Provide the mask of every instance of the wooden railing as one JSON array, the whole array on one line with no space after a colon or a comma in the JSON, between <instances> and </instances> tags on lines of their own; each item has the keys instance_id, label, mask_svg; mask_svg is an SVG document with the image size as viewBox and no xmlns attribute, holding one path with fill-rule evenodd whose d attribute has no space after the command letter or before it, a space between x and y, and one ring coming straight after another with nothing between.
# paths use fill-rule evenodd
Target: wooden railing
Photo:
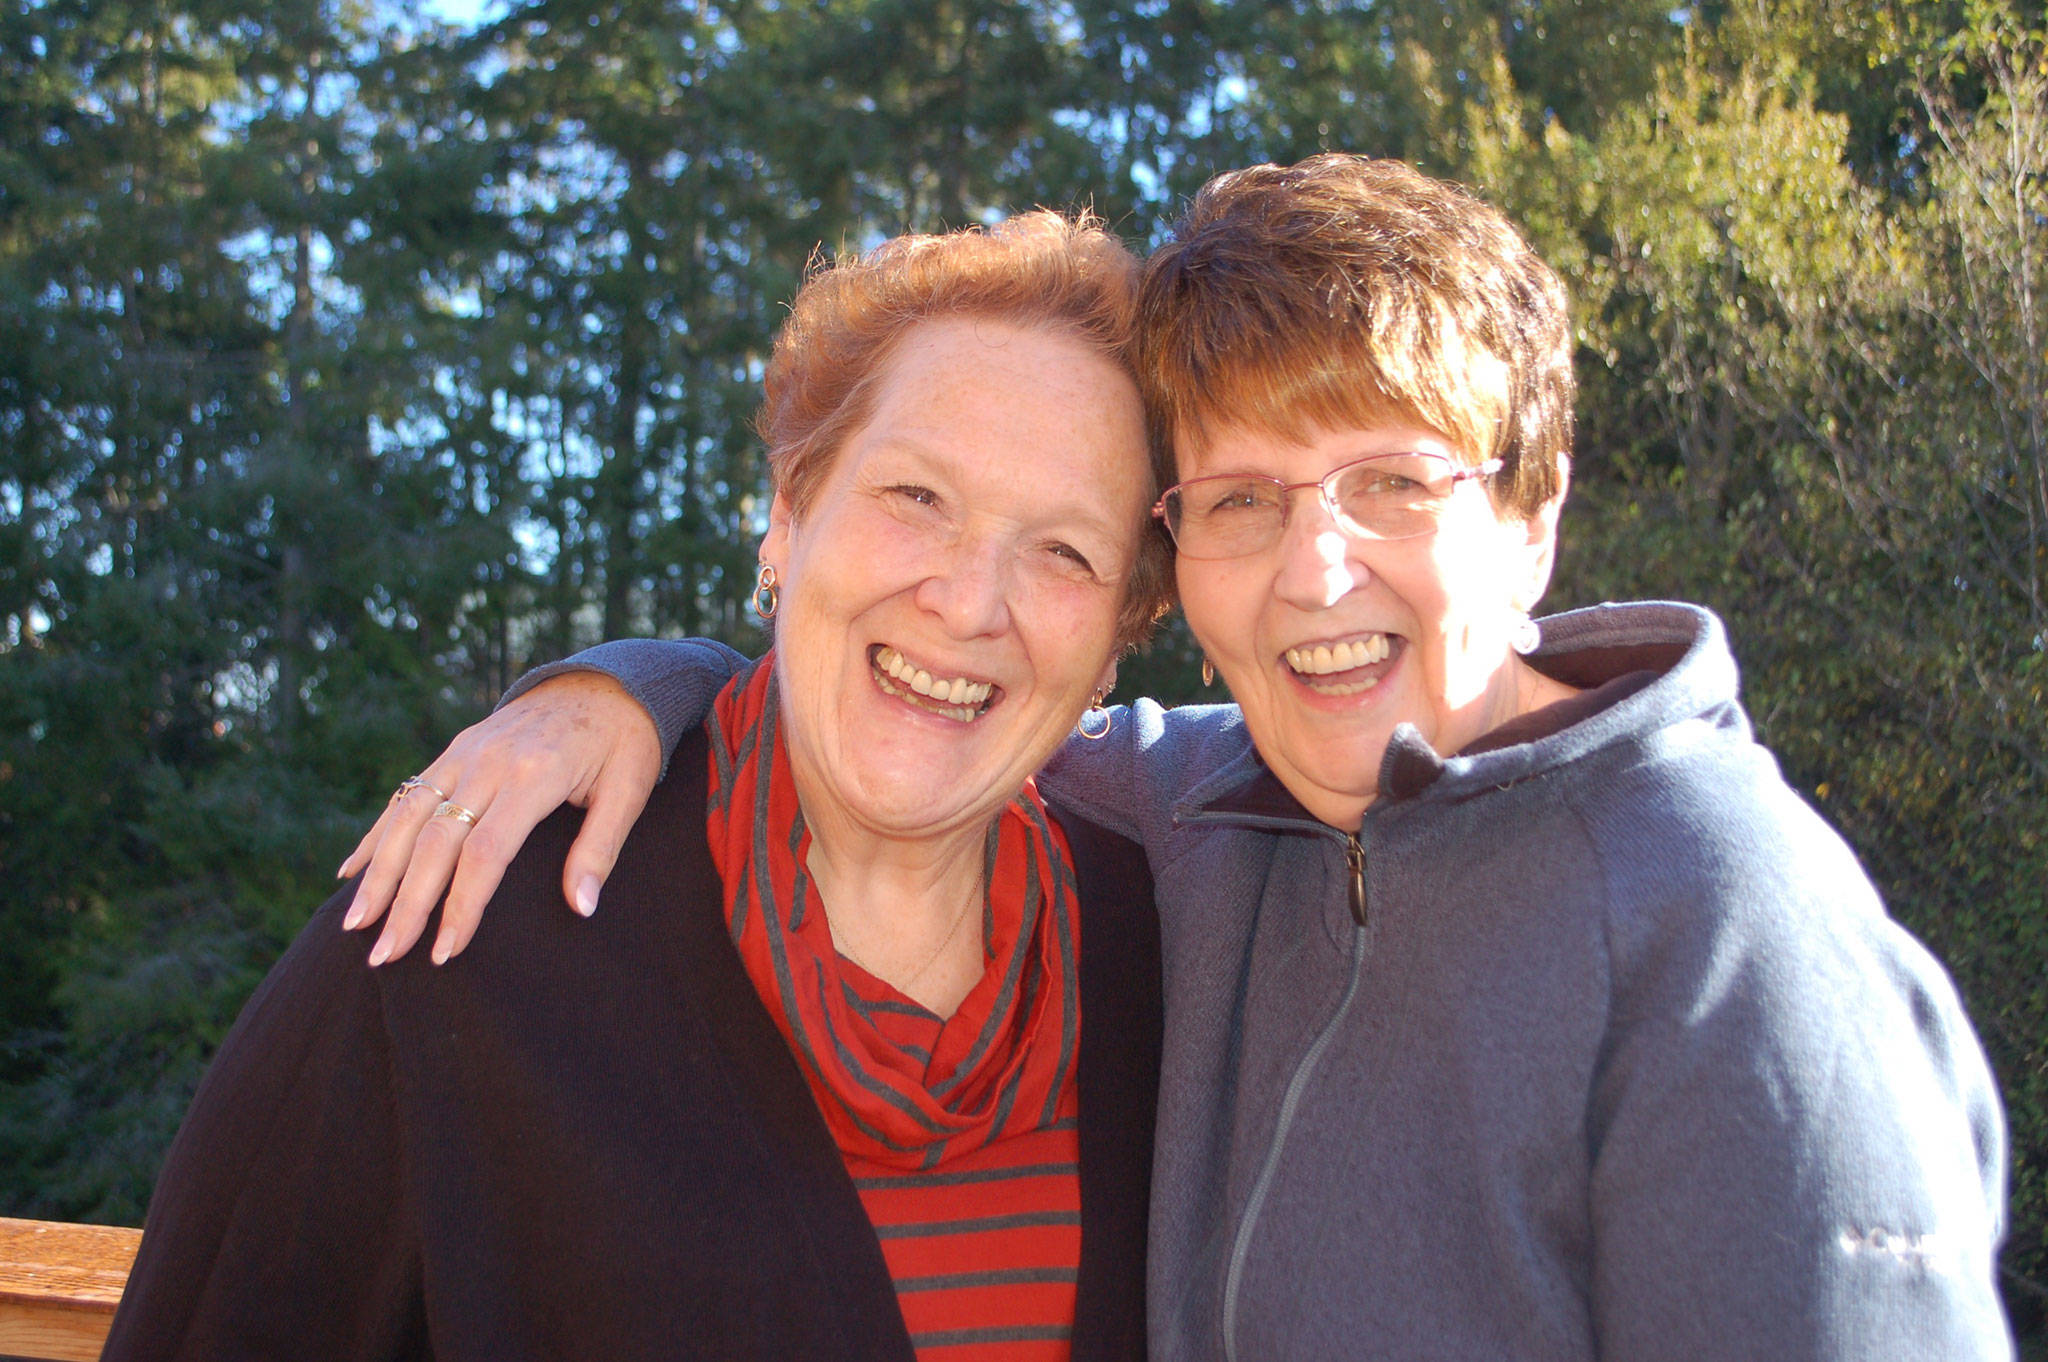
<instances>
[{"instance_id":1,"label":"wooden railing","mask_svg":"<svg viewBox=\"0 0 2048 1362\"><path fill-rule=\"evenodd\" d=\"M0 1218L0 1356L55 1360L59 1362L93 1362L98 1359L142 1234L134 1229Z\"/></svg>"}]
</instances>

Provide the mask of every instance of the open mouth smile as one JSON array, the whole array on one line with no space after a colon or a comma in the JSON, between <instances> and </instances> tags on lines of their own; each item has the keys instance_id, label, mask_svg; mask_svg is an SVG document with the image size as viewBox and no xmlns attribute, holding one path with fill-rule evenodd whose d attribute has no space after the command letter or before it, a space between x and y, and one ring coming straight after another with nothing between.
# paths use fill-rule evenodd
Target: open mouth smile
<instances>
[{"instance_id":1,"label":"open mouth smile","mask_svg":"<svg viewBox=\"0 0 2048 1362\"><path fill-rule=\"evenodd\" d=\"M1384 665L1399 651L1399 638L1383 633L1374 633L1336 641L1288 648L1282 656L1286 666L1300 682L1316 693L1336 697L1358 694L1376 687L1386 669Z\"/></svg>"},{"instance_id":2,"label":"open mouth smile","mask_svg":"<svg viewBox=\"0 0 2048 1362\"><path fill-rule=\"evenodd\" d=\"M962 676L936 675L906 658L901 652L887 645L876 645L869 650L870 668L878 687L886 694L901 699L921 710L963 723L971 723L999 700L1002 692L993 682Z\"/></svg>"}]
</instances>

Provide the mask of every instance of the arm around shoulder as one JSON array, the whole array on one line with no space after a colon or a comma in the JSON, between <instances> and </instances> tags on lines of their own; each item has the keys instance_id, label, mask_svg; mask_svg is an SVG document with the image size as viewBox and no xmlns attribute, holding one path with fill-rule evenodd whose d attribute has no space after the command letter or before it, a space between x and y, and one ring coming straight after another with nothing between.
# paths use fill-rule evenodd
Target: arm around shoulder
<instances>
[{"instance_id":1,"label":"arm around shoulder","mask_svg":"<svg viewBox=\"0 0 2048 1362\"><path fill-rule=\"evenodd\" d=\"M1143 844L1155 873L1171 858L1169 843L1175 828L1174 809L1202 781L1245 754L1249 747L1240 711L1233 705L1192 705L1167 708L1142 697L1131 705L1112 708L1108 734L1098 741L1072 736L1056 751L1040 776L1041 788L1101 826Z\"/></svg>"},{"instance_id":2,"label":"arm around shoulder","mask_svg":"<svg viewBox=\"0 0 2048 1362\"><path fill-rule=\"evenodd\" d=\"M748 661L742 654L715 639L693 638L681 640L629 639L602 643L563 660L538 666L517 679L500 700L500 707L551 677L571 671L595 671L614 678L649 713L659 733L664 771L682 735L704 721L717 694Z\"/></svg>"}]
</instances>

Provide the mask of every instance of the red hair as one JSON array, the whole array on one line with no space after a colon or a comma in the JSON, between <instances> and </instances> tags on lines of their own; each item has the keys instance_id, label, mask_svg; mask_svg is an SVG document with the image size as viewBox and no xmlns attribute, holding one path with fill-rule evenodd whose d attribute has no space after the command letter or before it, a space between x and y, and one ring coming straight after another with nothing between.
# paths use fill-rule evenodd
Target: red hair
<instances>
[{"instance_id":1,"label":"red hair","mask_svg":"<svg viewBox=\"0 0 2048 1362\"><path fill-rule=\"evenodd\" d=\"M1499 457L1505 467L1487 482L1496 505L1526 518L1565 486L1575 387L1567 300L1563 285L1502 214L1457 186L1429 178L1398 162L1327 153L1288 167L1265 165L1217 176L1201 189L1169 242L1148 263L1141 291L1142 384L1160 439L1198 444L1219 427L1242 426L1299 441L1315 429L1341 429L1404 420L1442 431L1473 464Z\"/></svg>"},{"instance_id":2,"label":"red hair","mask_svg":"<svg viewBox=\"0 0 2048 1362\"><path fill-rule=\"evenodd\" d=\"M1137 380L1137 288L1141 263L1091 215L1039 210L1014 216L991 228L899 236L866 253L817 266L798 293L774 344L765 377L765 396L755 424L766 445L775 487L799 516L816 497L842 444L871 414L877 381L899 339L922 322L971 316L1054 329L1079 337ZM1120 644L1137 643L1171 603L1171 551L1163 535L1143 529L1117 632ZM1171 477L1171 461L1157 441L1149 452L1153 494Z\"/></svg>"}]
</instances>

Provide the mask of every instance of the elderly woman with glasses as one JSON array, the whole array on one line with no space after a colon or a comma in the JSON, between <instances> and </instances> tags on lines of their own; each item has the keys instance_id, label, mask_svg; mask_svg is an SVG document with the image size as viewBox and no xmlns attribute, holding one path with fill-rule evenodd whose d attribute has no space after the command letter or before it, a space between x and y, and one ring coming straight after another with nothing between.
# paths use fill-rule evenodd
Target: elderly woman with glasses
<instances>
[{"instance_id":1,"label":"elderly woman with glasses","mask_svg":"<svg viewBox=\"0 0 2048 1362\"><path fill-rule=\"evenodd\" d=\"M1975 1359L2008 1355L1992 1260L2002 1227L2003 1127L1984 1059L1942 969L1888 917L1848 848L1785 783L1751 733L1720 623L1687 604L1614 604L1531 621L1549 576L1566 481L1573 383L1564 289L1501 216L1461 191L1386 162L1329 156L1214 179L1145 272L1141 380L1181 479L1154 506L1178 546L1178 591L1192 631L1238 705L1117 710L1105 741L1067 743L1040 782L1146 847L1161 905L1167 1011L1149 1251L1151 1346L1155 1358L1730 1359ZM612 680L551 670L504 714L546 736L493 746L498 720L468 734L427 771L494 812L499 844L568 793L593 807L564 889L585 907L636 782L606 774L614 742L652 762L643 718L578 728L551 716L579 706L634 713ZM357 921L376 917L416 851L384 935L393 950L417 937L460 839L394 813L351 859L370 861ZM624 677L665 735L696 718L682 691L700 666L687 649L610 644L579 661ZM492 867L486 847L466 861L439 927L442 952L466 940Z\"/></svg>"}]
</instances>

